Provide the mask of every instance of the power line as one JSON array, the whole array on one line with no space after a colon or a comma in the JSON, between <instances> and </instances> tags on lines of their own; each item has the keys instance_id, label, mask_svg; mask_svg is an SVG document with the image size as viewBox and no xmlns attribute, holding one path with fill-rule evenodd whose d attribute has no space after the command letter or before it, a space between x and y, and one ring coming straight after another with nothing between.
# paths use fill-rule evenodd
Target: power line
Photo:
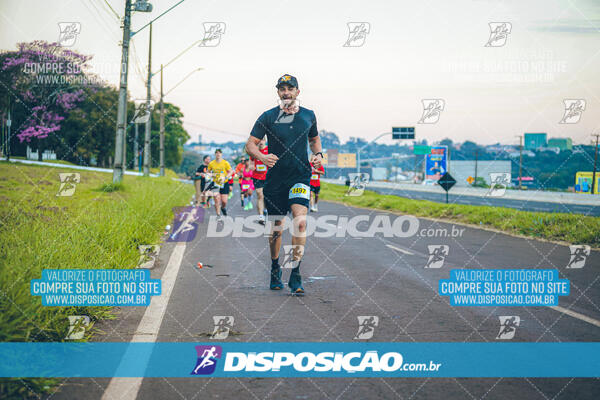
<instances>
[{"instance_id":1,"label":"power line","mask_svg":"<svg viewBox=\"0 0 600 400\"><path fill-rule=\"evenodd\" d=\"M214 132L215 132L232 136L247 138L250 135L246 134L246 135L238 133L235 133L214 128L209 127L196 123L185 120L184 119L183 123Z\"/></svg>"},{"instance_id":2,"label":"power line","mask_svg":"<svg viewBox=\"0 0 600 400\"><path fill-rule=\"evenodd\" d=\"M104 0L104 2L112 12L119 21L121 20L121 18L116 11L115 11L107 0Z\"/></svg>"}]
</instances>

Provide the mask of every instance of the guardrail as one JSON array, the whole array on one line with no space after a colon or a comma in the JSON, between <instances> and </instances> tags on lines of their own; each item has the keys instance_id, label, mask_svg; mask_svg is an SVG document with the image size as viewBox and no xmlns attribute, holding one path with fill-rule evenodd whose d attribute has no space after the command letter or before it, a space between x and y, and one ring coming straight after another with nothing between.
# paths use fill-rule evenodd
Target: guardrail
<instances>
[{"instance_id":1,"label":"guardrail","mask_svg":"<svg viewBox=\"0 0 600 400\"><path fill-rule=\"evenodd\" d=\"M596 195L580 193L562 192L554 192L534 190L517 190L507 189L504 195L500 197L488 196L489 189L483 188L461 187L454 187L448 192L453 195L484 197L504 199L545 202L600 206L600 195ZM444 190L438 185L424 185L409 183L369 182L366 188L382 188L403 191L428 192L444 194ZM321 178L322 181L335 184L345 185L345 180Z\"/></svg>"},{"instance_id":2,"label":"guardrail","mask_svg":"<svg viewBox=\"0 0 600 400\"><path fill-rule=\"evenodd\" d=\"M55 163L35 161L31 160L14 159L10 159L10 162L17 162L19 163L37 165L51 167L67 168L81 170L93 171L98 172L113 173L113 169L92 167L88 167L75 165ZM125 175L142 176L144 174L140 172L130 171L125 171ZM158 177L158 174L150 174L149 177ZM0 157L0 160L6 161L6 157Z\"/></svg>"}]
</instances>

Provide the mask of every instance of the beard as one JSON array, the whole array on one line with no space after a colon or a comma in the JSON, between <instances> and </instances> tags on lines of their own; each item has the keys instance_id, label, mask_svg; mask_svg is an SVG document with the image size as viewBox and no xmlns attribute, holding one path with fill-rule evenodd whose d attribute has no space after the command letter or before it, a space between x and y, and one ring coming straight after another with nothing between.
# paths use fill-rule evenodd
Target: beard
<instances>
[{"instance_id":1,"label":"beard","mask_svg":"<svg viewBox=\"0 0 600 400\"><path fill-rule=\"evenodd\" d=\"M290 98L288 99L280 99L279 102L280 109L283 110L284 113L289 114L294 114L298 112L299 110L299 100Z\"/></svg>"}]
</instances>

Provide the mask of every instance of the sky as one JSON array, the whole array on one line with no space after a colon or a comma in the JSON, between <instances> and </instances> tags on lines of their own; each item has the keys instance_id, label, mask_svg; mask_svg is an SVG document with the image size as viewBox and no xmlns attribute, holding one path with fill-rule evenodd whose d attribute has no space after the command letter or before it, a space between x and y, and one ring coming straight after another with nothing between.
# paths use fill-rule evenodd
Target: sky
<instances>
[{"instance_id":1,"label":"sky","mask_svg":"<svg viewBox=\"0 0 600 400\"><path fill-rule=\"evenodd\" d=\"M415 126L417 139L426 139L431 143L448 137L456 142L471 140L483 144L518 144L517 136L527 132L547 132L549 137L571 137L574 143L590 144L591 134L600 131L600 0L460 0L386 1L370 0L292 1L288 0L222 1L187 0L153 23L152 68L153 72L205 35L205 23L223 22L225 31L216 46L195 46L164 69L164 87L167 92L193 70L203 67L170 92L164 100L178 105L184 114L185 127L195 141L200 133L205 141L244 141L260 113L277 105L276 78L288 72L299 79L301 105L315 111L319 130L333 131L344 141L354 136L370 140L396 126ZM81 31L71 49L94 56L90 65L110 85L118 86L122 33L118 19L124 14L125 0L0 0L0 50L14 50L17 43L35 40L58 41L60 22L80 22ZM149 31L147 27L134 36L130 55L129 92L132 99L145 98ZM151 13L134 12L131 27L135 31L179 1L148 0L154 5ZM578 123L560 124L565 111L564 99L584 99L585 106ZM437 118L428 118L422 124L423 100L442 99L444 107ZM505 39L490 41L490 23L508 23L510 30ZM364 23L369 33L345 46L349 38L349 23ZM153 76L153 98L158 99L159 75ZM393 143L387 136L379 142Z\"/></svg>"}]
</instances>

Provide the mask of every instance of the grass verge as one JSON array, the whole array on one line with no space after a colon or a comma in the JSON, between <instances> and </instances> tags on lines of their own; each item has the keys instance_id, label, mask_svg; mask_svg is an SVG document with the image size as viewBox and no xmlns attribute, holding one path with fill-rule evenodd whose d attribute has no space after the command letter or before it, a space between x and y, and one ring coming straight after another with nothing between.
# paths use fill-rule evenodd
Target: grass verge
<instances>
[{"instance_id":1,"label":"grass verge","mask_svg":"<svg viewBox=\"0 0 600 400\"><path fill-rule=\"evenodd\" d=\"M533 212L516 210L509 208L438 203L424 200L413 200L392 195L384 195L366 190L362 196L345 196L347 188L341 185L322 183L323 188L319 199L337 202L349 205L403 213L422 217L435 218L481 226L500 230L509 233L576 244L587 244L596 248L600 247L600 218L576 214Z\"/></svg>"},{"instance_id":2,"label":"grass verge","mask_svg":"<svg viewBox=\"0 0 600 400\"><path fill-rule=\"evenodd\" d=\"M134 268L139 258L138 245L158 243L163 227L172 221L172 207L187 204L193 192L193 187L172 180L173 172L162 178L149 178L126 176L122 184L112 185L112 174L0 162L0 276L0 342L42 341L63 341L68 332L68 315L89 315L92 321L113 318L109 307L42 307L40 297L31 297L29 287L31 279L40 278L42 269L77 268ZM53 379L16 379L0 380L0 398L18 398L37 397L42 393L53 390ZM71 197L57 196L60 185L59 172L78 172L82 178ZM88 331L85 341L91 336Z\"/></svg>"}]
</instances>

